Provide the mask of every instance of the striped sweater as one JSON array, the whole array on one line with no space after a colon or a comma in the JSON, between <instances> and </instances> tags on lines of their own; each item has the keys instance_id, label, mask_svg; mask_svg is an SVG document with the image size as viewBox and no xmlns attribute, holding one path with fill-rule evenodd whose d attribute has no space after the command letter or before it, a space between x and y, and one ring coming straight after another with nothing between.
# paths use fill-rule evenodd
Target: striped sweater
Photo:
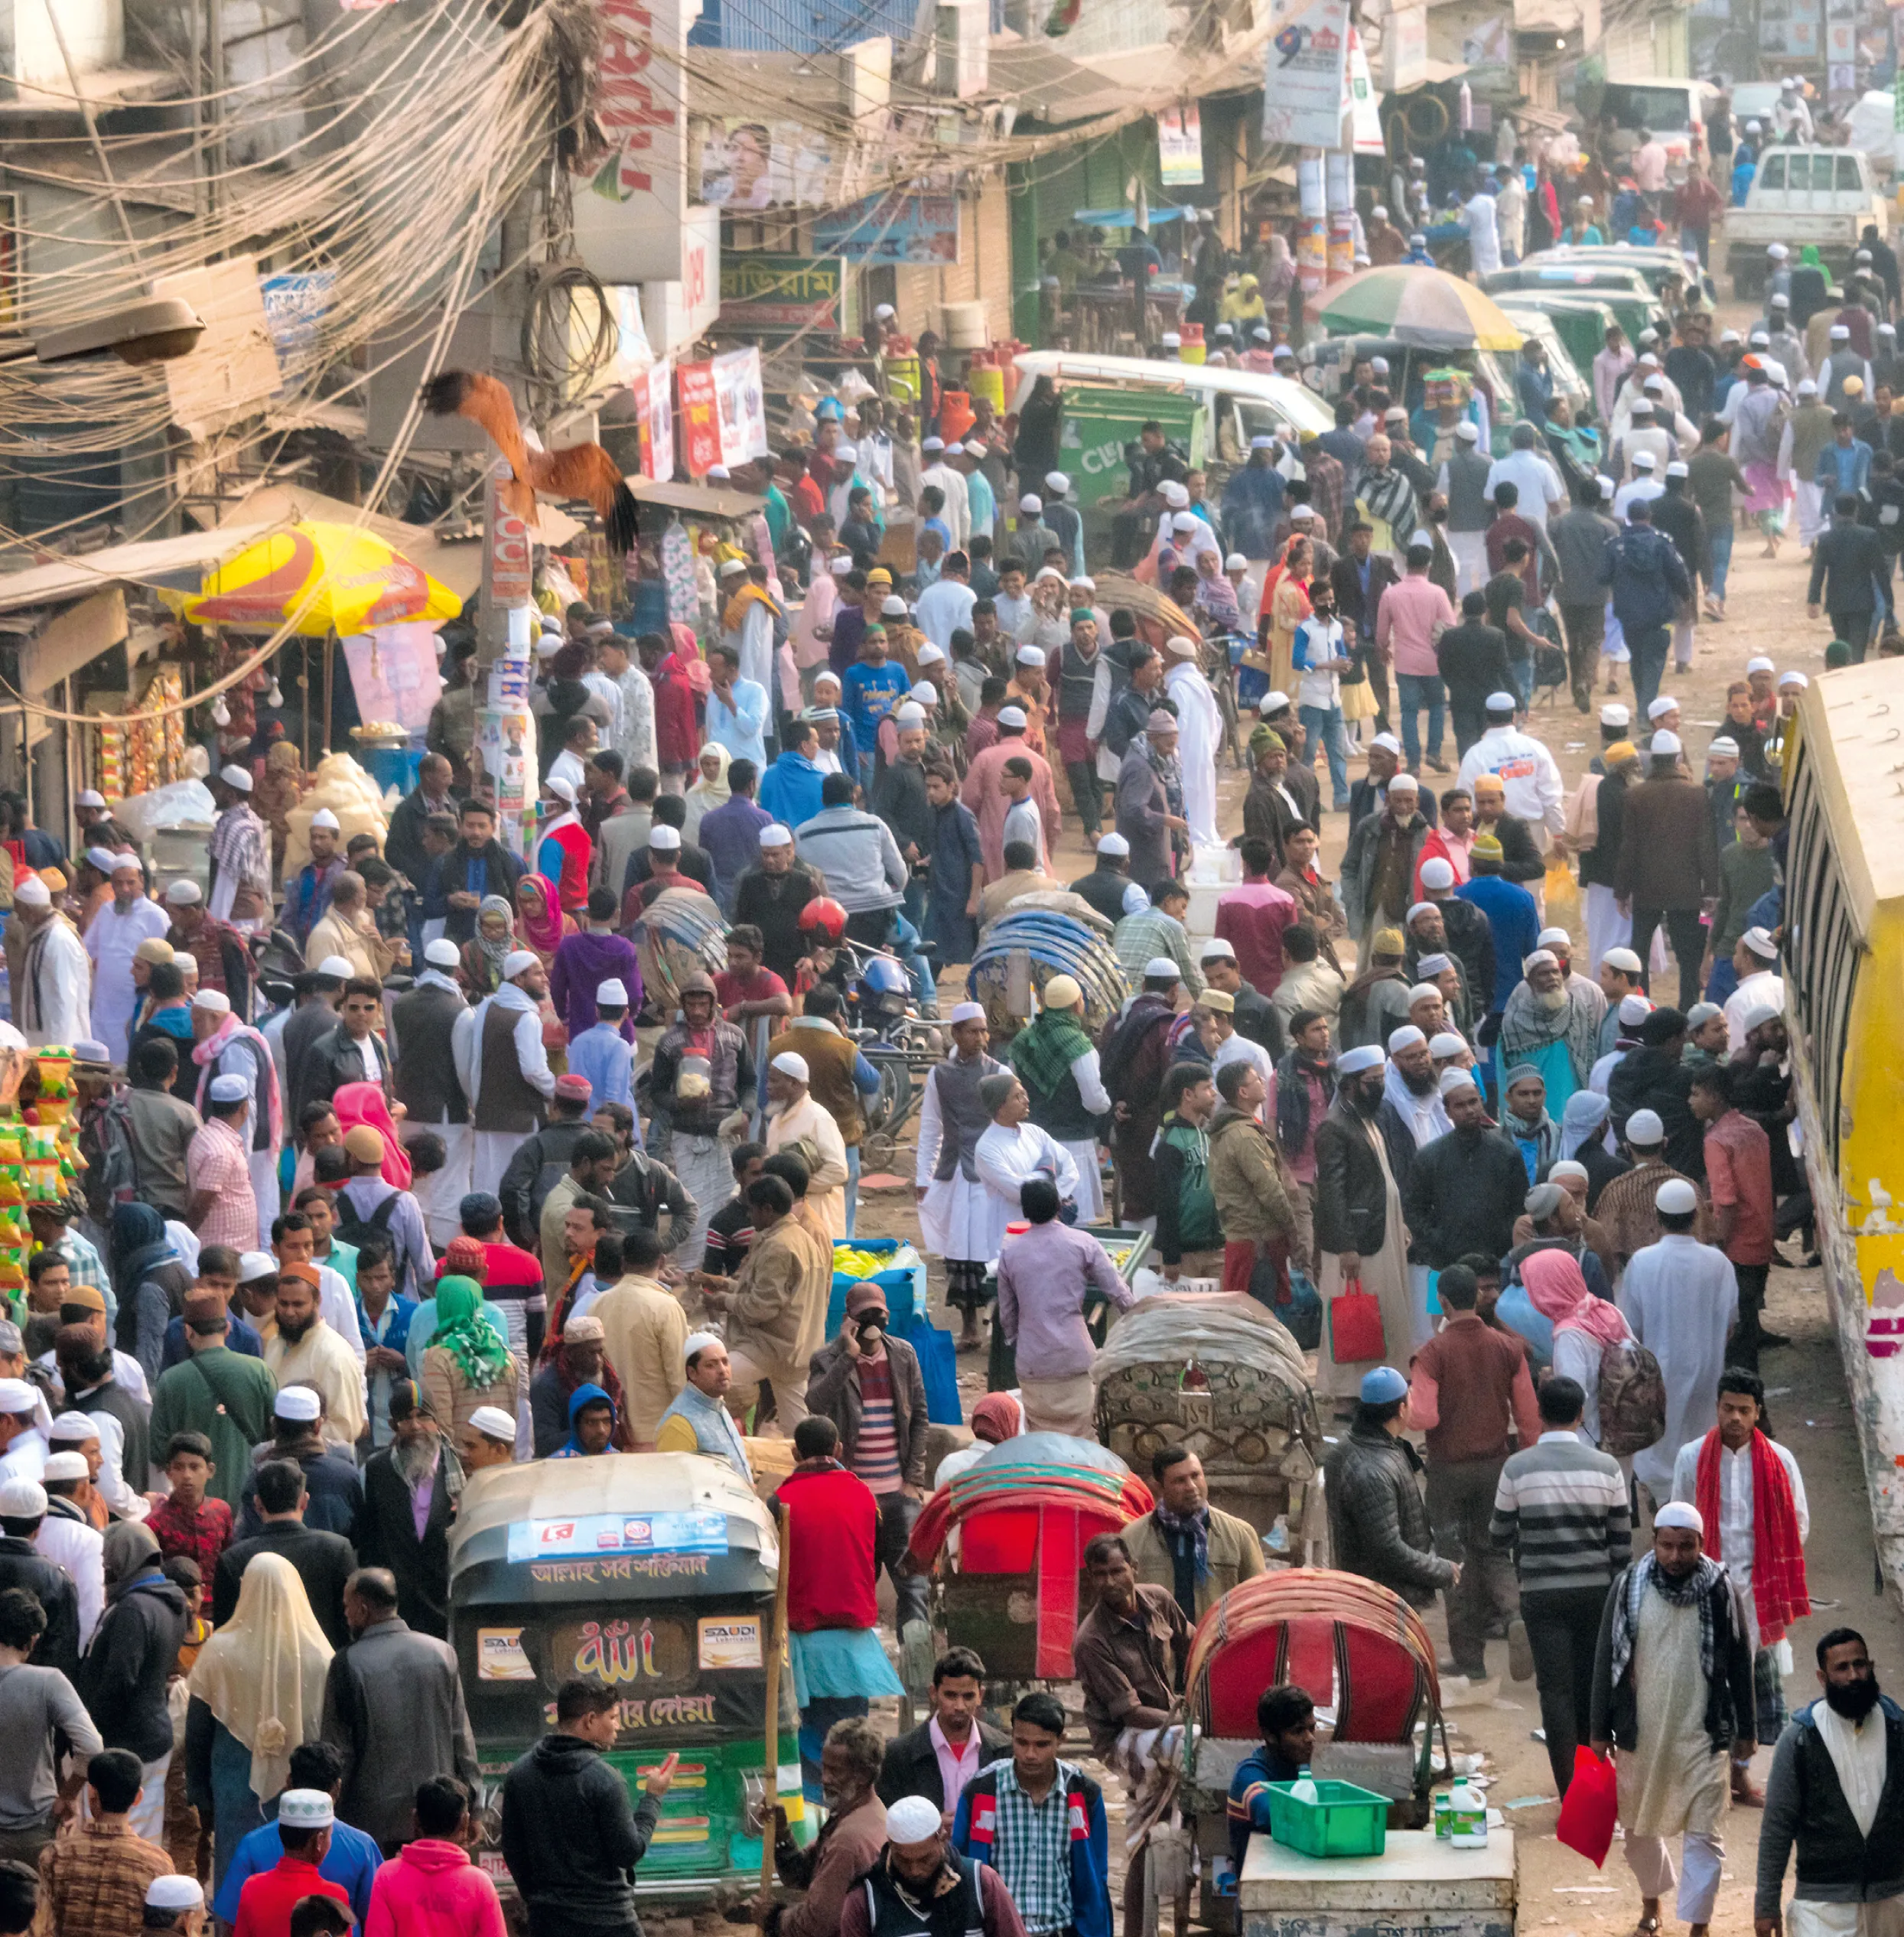
<instances>
[{"instance_id":1,"label":"striped sweater","mask_svg":"<svg viewBox=\"0 0 1904 1937\"><path fill-rule=\"evenodd\" d=\"M1505 1460L1498 1486L1490 1528L1495 1545L1512 1549L1523 1594L1605 1588L1630 1560L1632 1528L1626 1483L1616 1460L1567 1431L1551 1431Z\"/></svg>"}]
</instances>

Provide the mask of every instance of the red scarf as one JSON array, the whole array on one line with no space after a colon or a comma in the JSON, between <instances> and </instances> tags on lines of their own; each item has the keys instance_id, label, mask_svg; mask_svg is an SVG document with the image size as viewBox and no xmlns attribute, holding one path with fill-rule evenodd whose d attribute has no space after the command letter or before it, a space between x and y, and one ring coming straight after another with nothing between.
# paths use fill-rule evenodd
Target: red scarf
<instances>
[{"instance_id":1,"label":"red scarf","mask_svg":"<svg viewBox=\"0 0 1904 1937\"><path fill-rule=\"evenodd\" d=\"M1753 1589L1761 1646L1770 1647L1783 1638L1791 1623L1810 1613L1805 1563L1789 1476L1763 1432L1755 1430L1753 1438ZM1705 1552L1714 1559L1723 1559L1720 1550L1719 1434L1716 1428L1705 1436L1697 1460L1694 1503L1706 1525Z\"/></svg>"}]
</instances>

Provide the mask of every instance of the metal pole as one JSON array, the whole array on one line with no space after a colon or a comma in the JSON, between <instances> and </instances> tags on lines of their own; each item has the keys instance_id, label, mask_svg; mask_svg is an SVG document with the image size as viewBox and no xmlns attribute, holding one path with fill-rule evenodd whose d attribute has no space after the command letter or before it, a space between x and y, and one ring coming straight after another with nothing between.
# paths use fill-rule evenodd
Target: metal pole
<instances>
[{"instance_id":1,"label":"metal pole","mask_svg":"<svg viewBox=\"0 0 1904 1937\"><path fill-rule=\"evenodd\" d=\"M223 198L223 177L228 161L226 132L226 56L223 16L223 0L204 0L211 135L210 155L212 165L208 178L208 212L216 213Z\"/></svg>"}]
</instances>

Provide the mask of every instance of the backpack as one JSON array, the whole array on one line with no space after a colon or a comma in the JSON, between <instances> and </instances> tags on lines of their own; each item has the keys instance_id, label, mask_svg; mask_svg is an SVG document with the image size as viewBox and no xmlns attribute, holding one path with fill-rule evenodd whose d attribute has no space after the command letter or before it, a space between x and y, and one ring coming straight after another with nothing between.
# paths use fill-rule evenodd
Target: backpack
<instances>
[{"instance_id":1,"label":"backpack","mask_svg":"<svg viewBox=\"0 0 1904 1937\"><path fill-rule=\"evenodd\" d=\"M136 1200L138 1193L129 1092L116 1092L103 1108L86 1117L79 1132L78 1147L85 1164L83 1188L90 1217L102 1227L109 1223L114 1207Z\"/></svg>"},{"instance_id":2,"label":"backpack","mask_svg":"<svg viewBox=\"0 0 1904 1937\"><path fill-rule=\"evenodd\" d=\"M373 1238L392 1242L393 1268L398 1283L402 1282L407 1258L402 1245L391 1237L389 1226L402 1193L393 1190L366 1219L358 1213L354 1202L340 1190L334 1195L334 1239L360 1248L366 1239Z\"/></svg>"},{"instance_id":3,"label":"backpack","mask_svg":"<svg viewBox=\"0 0 1904 1937\"><path fill-rule=\"evenodd\" d=\"M1616 1457L1629 1455L1654 1444L1663 1436L1666 1423L1666 1403L1663 1375L1655 1356L1644 1346L1630 1340L1603 1348L1598 1381L1600 1450Z\"/></svg>"}]
</instances>

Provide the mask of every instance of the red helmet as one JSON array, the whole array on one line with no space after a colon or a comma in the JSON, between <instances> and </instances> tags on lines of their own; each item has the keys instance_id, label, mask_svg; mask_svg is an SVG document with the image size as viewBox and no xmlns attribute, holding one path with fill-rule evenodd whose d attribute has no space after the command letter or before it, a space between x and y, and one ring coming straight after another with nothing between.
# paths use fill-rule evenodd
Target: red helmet
<instances>
[{"instance_id":1,"label":"red helmet","mask_svg":"<svg viewBox=\"0 0 1904 1937\"><path fill-rule=\"evenodd\" d=\"M830 897L819 897L807 903L798 916L798 926L803 931L822 933L828 942L836 945L841 939L848 916L841 903Z\"/></svg>"}]
</instances>

